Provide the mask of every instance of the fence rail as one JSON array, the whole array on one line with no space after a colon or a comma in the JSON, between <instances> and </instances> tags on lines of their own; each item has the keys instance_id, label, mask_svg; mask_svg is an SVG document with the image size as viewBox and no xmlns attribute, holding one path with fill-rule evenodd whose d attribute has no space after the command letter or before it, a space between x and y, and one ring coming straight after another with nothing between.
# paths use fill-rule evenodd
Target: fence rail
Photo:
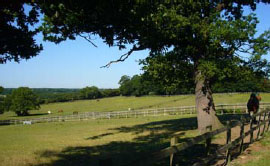
<instances>
[{"instance_id":1,"label":"fence rail","mask_svg":"<svg viewBox=\"0 0 270 166\"><path fill-rule=\"evenodd\" d=\"M103 112L89 112L81 113L74 115L69 115L50 117L46 117L27 119L16 119L4 120L0 120L0 125L25 124L23 123L26 121L30 121L32 125L32 123L56 122L77 121L79 121L93 119L102 119L123 118L142 117L151 116L174 115L178 114L179 115L196 114L196 107L194 106L180 106L182 107L177 107L157 108L145 109L137 110L125 111ZM219 104L215 106L216 110L218 114L234 113L247 113L246 103L240 103L236 104ZM267 107L270 107L270 103L260 103L260 109L263 109Z\"/></svg>"},{"instance_id":2,"label":"fence rail","mask_svg":"<svg viewBox=\"0 0 270 166\"><path fill-rule=\"evenodd\" d=\"M150 154L144 158L136 162L132 162L131 166L150 165L152 165L158 161L170 157L169 161L171 166L175 165L174 158L175 154L193 146L194 145L204 141L206 142L206 150L211 146L211 139L215 136L221 133L226 132L226 140L227 138L226 144L220 147L216 150L214 154L208 154L206 158L198 162L191 164L194 166L201 166L206 165L213 160L219 155L226 155L224 165L228 165L231 159L232 149L239 146L239 153L242 153L243 149L244 138L250 135L250 139L249 143L252 143L260 138L264 135L265 131L269 131L270 121L270 108L268 108L254 115L250 118L244 119L243 118L239 121L228 122L226 126L221 128L214 131L208 132L193 138L192 138L185 142L179 143L177 141L177 136L172 137L171 142L171 146L154 153ZM239 136L232 141L231 138L231 129L237 126L240 126L240 131ZM249 122L250 128L248 131L244 132L244 125ZM252 118L258 118L259 120L257 124L254 124ZM255 139L254 137L254 131L258 129L257 134Z\"/></svg>"}]
</instances>

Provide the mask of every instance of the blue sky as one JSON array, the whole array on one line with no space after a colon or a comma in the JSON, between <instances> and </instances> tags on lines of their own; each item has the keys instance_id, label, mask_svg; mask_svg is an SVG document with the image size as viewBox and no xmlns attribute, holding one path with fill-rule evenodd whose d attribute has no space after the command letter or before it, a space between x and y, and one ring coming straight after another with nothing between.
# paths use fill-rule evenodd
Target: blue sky
<instances>
[{"instance_id":1,"label":"blue sky","mask_svg":"<svg viewBox=\"0 0 270 166\"><path fill-rule=\"evenodd\" d=\"M105 44L97 37L93 42L99 47L97 48L93 47L92 45L83 39L78 37L75 41L66 41L57 45L53 43L42 41L42 36L38 35L36 38L37 42L43 44L44 49L38 56L26 61L24 60L19 63L9 62L0 65L0 86L7 88L16 88L21 86L25 86L33 88L82 88L86 86L97 86L100 88L117 88L121 75L127 75L131 76L142 73L141 66L139 66L137 61L144 58L148 55L148 51L135 52L124 62L111 65L109 68L99 68L112 60L116 60L119 56L127 52L128 50L119 51L117 47L109 47ZM260 22L258 26L258 31L261 32L270 28L270 5L258 5L256 13L259 18ZM270 60L269 55L265 57Z\"/></svg>"}]
</instances>

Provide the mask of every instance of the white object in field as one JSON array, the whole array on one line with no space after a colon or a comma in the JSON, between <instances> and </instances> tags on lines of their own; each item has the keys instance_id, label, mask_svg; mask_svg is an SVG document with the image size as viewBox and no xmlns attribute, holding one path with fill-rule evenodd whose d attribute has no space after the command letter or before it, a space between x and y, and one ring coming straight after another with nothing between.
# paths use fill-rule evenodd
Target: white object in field
<instances>
[{"instance_id":1,"label":"white object in field","mask_svg":"<svg viewBox=\"0 0 270 166\"><path fill-rule=\"evenodd\" d=\"M23 121L23 124L26 125L31 125L33 123L30 121Z\"/></svg>"}]
</instances>

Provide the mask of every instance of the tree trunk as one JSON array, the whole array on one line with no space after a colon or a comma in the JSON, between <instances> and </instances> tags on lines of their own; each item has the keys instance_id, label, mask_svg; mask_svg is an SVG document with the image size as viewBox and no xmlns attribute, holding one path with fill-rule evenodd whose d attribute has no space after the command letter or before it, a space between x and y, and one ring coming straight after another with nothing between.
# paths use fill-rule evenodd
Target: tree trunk
<instances>
[{"instance_id":1,"label":"tree trunk","mask_svg":"<svg viewBox=\"0 0 270 166\"><path fill-rule=\"evenodd\" d=\"M211 90L210 88L209 81L208 81L204 78L199 70L195 71L195 82L196 86L195 91L196 101L197 119L198 125L198 129L201 135L202 134L206 132L206 128L211 125L213 130L218 128L221 127L221 124L218 118L217 119L215 108Z\"/></svg>"}]
</instances>

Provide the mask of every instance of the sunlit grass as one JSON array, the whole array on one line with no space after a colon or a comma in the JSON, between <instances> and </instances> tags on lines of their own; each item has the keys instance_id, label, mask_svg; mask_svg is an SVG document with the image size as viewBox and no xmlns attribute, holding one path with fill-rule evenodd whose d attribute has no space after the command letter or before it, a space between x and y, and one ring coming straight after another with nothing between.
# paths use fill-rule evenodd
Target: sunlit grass
<instances>
[{"instance_id":1,"label":"sunlit grass","mask_svg":"<svg viewBox=\"0 0 270 166\"><path fill-rule=\"evenodd\" d=\"M176 120L180 118L184 118L195 117L193 116L161 116L159 117L147 117L123 119L99 120L93 120L77 122L53 123L46 123L30 125L4 126L0 126L0 165L11 166L21 166L34 164L48 163L60 159L58 155L47 157L42 157L43 152L59 153L68 147L92 147L105 146L114 142L122 142L139 143L137 144L144 143L141 141L148 141L148 139L144 140L138 140L138 138L153 134L150 130L155 129L154 134L158 134L162 135L162 132L168 132L167 125L171 122L162 122L169 120ZM192 137L198 134L197 130L186 130L184 137ZM162 142L169 143L169 138L165 137ZM150 123L152 122L162 123L160 124ZM147 150L146 146L141 147ZM146 125L145 127L139 125Z\"/></svg>"},{"instance_id":2,"label":"sunlit grass","mask_svg":"<svg viewBox=\"0 0 270 166\"><path fill-rule=\"evenodd\" d=\"M61 161L75 152L83 155L78 157L83 160L86 154L92 156L91 160L87 162L95 166L96 158L102 153L117 153L129 151L129 146L138 145L138 151L142 150L144 151L151 150L160 146L169 145L170 133L178 131L183 132L182 140L186 137L193 137L198 135L195 115L189 116L172 115L170 116L146 117L122 119L100 120L94 120L58 123L45 123L29 125L22 125L0 126L0 165L11 166L23 165L21 166L32 165L39 166L44 164L50 166L59 164L54 161ZM54 112L54 115L61 115L55 112L59 109L63 109L65 114L72 114L73 111L85 112L90 111L110 111L127 110L127 108L138 109L144 108L167 107L190 105L194 105L195 98L192 94L188 96L179 96L163 97L159 96L131 97L119 97L100 99L99 101L93 100L89 100L42 105L40 111L32 111L32 113L44 113L50 110ZM249 99L249 94L216 94L214 97L216 103L225 103L229 104L238 103L244 103ZM270 94L261 94L263 99L262 102L270 102ZM92 149L89 152L76 152L80 147ZM15 114L2 114L2 118L15 118ZM185 118L185 124L182 123L181 118ZM61 166L67 164L63 161ZM120 149L116 148L126 148L126 150ZM29 116L30 118L39 116Z\"/></svg>"},{"instance_id":3,"label":"sunlit grass","mask_svg":"<svg viewBox=\"0 0 270 166\"><path fill-rule=\"evenodd\" d=\"M190 106L195 105L195 95L178 95L176 96L154 96L132 97L117 97L105 98L97 100L82 100L70 102L56 103L47 104L41 105L41 110L34 110L29 112L32 114L37 114L34 116L22 117L18 117L12 112L7 112L0 116L0 120L6 119L23 118L43 117L48 116L69 115L75 111L80 112L99 112L118 111L122 111L130 109L128 108L135 109L158 108L163 107L169 107ZM249 98L250 94L246 93L241 94L214 94L214 102L217 104L227 104L246 103ZM262 93L262 102L270 102L270 93ZM50 111L54 114L47 115L47 111ZM58 113L59 110L63 110L63 113Z\"/></svg>"}]
</instances>

